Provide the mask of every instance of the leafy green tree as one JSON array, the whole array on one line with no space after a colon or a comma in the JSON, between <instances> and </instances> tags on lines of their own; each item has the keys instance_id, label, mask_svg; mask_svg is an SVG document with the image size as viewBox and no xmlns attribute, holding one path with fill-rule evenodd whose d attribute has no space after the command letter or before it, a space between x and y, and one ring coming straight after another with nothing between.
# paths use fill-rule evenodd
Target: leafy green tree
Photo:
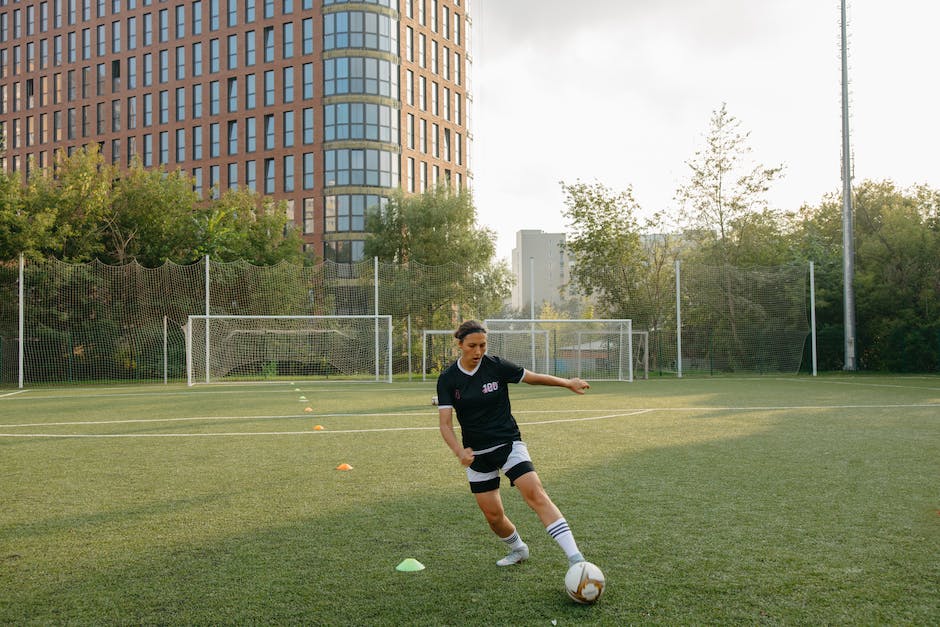
<instances>
[{"instance_id":1,"label":"leafy green tree","mask_svg":"<svg viewBox=\"0 0 940 627\"><path fill-rule=\"evenodd\" d=\"M196 258L209 255L211 259L225 262L243 259L258 264L272 264L282 260L299 262L303 260L300 235L288 222L285 203L273 203L249 189L230 189L195 213Z\"/></svg>"},{"instance_id":2,"label":"leafy green tree","mask_svg":"<svg viewBox=\"0 0 940 627\"><path fill-rule=\"evenodd\" d=\"M428 266L453 265L457 271L448 273L450 280L440 282L419 280L416 287L422 292L405 297L410 291L400 289L403 301L399 308L402 315L410 314L418 318L414 322L424 328L449 328L457 317L468 317L499 310L501 303L508 295L511 284L510 273L506 264L495 260L495 235L493 231L477 224L476 213L470 192L454 192L443 186L418 195L405 195L399 191L392 197L384 211L370 214L366 226L369 236L364 245L365 257L377 257L384 262L410 265L415 276L433 272ZM421 303L422 311L413 310L411 303Z\"/></svg>"},{"instance_id":3,"label":"leafy green tree","mask_svg":"<svg viewBox=\"0 0 940 627\"><path fill-rule=\"evenodd\" d=\"M769 211L767 193L771 184L782 175L783 166L767 167L761 164L754 164L747 160L752 148L748 145L749 133L741 131L741 122L727 111L727 106L723 103L720 109L713 112L704 146L687 163L691 171L688 181L677 190L677 198L681 206L679 218L687 233L696 243L704 261L713 265L732 264L758 265L773 254L761 249L757 244L773 244L779 234L776 214Z\"/></svg>"},{"instance_id":4,"label":"leafy green tree","mask_svg":"<svg viewBox=\"0 0 940 627\"><path fill-rule=\"evenodd\" d=\"M16 260L21 253L28 258L39 258L44 256L50 237L50 232L55 221L55 209L50 209L39 212L29 212L23 187L16 173L0 172L0 261Z\"/></svg>"},{"instance_id":5,"label":"leafy green tree","mask_svg":"<svg viewBox=\"0 0 940 627\"><path fill-rule=\"evenodd\" d=\"M172 172L144 168L138 160L115 182L111 210L106 217L105 240L107 255L114 263L123 264L135 259L144 266L156 267L168 260L180 263L194 261L193 251L197 244L193 227L198 211L199 197L194 191L192 178L179 170Z\"/></svg>"},{"instance_id":6,"label":"leafy green tree","mask_svg":"<svg viewBox=\"0 0 940 627\"><path fill-rule=\"evenodd\" d=\"M853 204L855 212L855 287L860 367L869 370L911 371L934 371L940 367L940 214L940 191L922 185L908 190L898 189L893 182L867 180L856 186ZM830 194L817 206L802 207L795 237L803 257L816 262L816 311L822 369L841 368L842 316L841 214L842 204L839 194Z\"/></svg>"},{"instance_id":7,"label":"leafy green tree","mask_svg":"<svg viewBox=\"0 0 940 627\"><path fill-rule=\"evenodd\" d=\"M44 233L44 240L36 253L46 256L55 256L69 262L85 262L102 255L106 250L103 237L111 212L112 185L117 173L112 166L104 162L97 145L93 143L89 147L81 148L68 157L61 150L56 155L57 167L44 169L32 174L24 196L23 213L50 225Z\"/></svg>"},{"instance_id":8,"label":"leafy green tree","mask_svg":"<svg viewBox=\"0 0 940 627\"><path fill-rule=\"evenodd\" d=\"M668 301L673 299L674 263L679 251L677 236L669 234L664 215L658 213L640 223L638 216L641 208L634 198L631 188L617 192L600 183L588 184L579 181L573 184L562 183L569 231L565 247L574 259L570 278L581 294L596 298L600 317L633 318L636 328L659 328L672 309Z\"/></svg>"}]
</instances>

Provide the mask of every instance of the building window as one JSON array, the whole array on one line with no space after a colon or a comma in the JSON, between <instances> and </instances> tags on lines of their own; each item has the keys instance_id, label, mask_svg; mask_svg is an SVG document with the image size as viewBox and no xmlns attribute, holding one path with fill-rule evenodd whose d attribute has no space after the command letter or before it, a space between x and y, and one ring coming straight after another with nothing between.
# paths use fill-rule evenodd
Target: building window
<instances>
[{"instance_id":1,"label":"building window","mask_svg":"<svg viewBox=\"0 0 940 627\"><path fill-rule=\"evenodd\" d=\"M250 117L246 119L246 152L256 152L256 118Z\"/></svg>"},{"instance_id":2,"label":"building window","mask_svg":"<svg viewBox=\"0 0 940 627\"><path fill-rule=\"evenodd\" d=\"M257 175L256 170L256 161L250 160L245 162L246 176L246 187L255 192L257 187L256 180Z\"/></svg>"},{"instance_id":3,"label":"building window","mask_svg":"<svg viewBox=\"0 0 940 627\"><path fill-rule=\"evenodd\" d=\"M283 138L283 148L294 147L295 138L294 140L294 111L285 111L282 116Z\"/></svg>"},{"instance_id":4,"label":"building window","mask_svg":"<svg viewBox=\"0 0 940 627\"><path fill-rule=\"evenodd\" d=\"M324 106L324 141L349 140L367 140L387 142L398 142L397 116L390 106L367 103L342 103Z\"/></svg>"},{"instance_id":5,"label":"building window","mask_svg":"<svg viewBox=\"0 0 940 627\"><path fill-rule=\"evenodd\" d=\"M176 129L176 163L182 163L185 161L186 153L185 129Z\"/></svg>"},{"instance_id":6,"label":"building window","mask_svg":"<svg viewBox=\"0 0 940 627\"><path fill-rule=\"evenodd\" d=\"M263 120L264 128L264 146L265 150L273 150L275 147L275 133L274 114L269 114L264 116Z\"/></svg>"},{"instance_id":7,"label":"building window","mask_svg":"<svg viewBox=\"0 0 940 627\"><path fill-rule=\"evenodd\" d=\"M386 210L389 199L383 196L368 194L341 194L324 197L324 232L364 232L367 215Z\"/></svg>"},{"instance_id":8,"label":"building window","mask_svg":"<svg viewBox=\"0 0 940 627\"><path fill-rule=\"evenodd\" d=\"M238 66L238 46L237 42L238 36L233 34L228 36L227 41L227 70L236 69Z\"/></svg>"},{"instance_id":9,"label":"building window","mask_svg":"<svg viewBox=\"0 0 940 627\"><path fill-rule=\"evenodd\" d=\"M274 159L264 159L264 194L274 194Z\"/></svg>"},{"instance_id":10,"label":"building window","mask_svg":"<svg viewBox=\"0 0 940 627\"><path fill-rule=\"evenodd\" d=\"M221 156L221 150L220 145L221 141L220 134L220 123L212 123L209 125L210 145L210 157L214 158Z\"/></svg>"},{"instance_id":11,"label":"building window","mask_svg":"<svg viewBox=\"0 0 940 627\"><path fill-rule=\"evenodd\" d=\"M398 155L390 152L370 149L339 149L324 151L324 178L326 186L368 185L366 186L394 187L398 180Z\"/></svg>"},{"instance_id":12,"label":"building window","mask_svg":"<svg viewBox=\"0 0 940 627\"><path fill-rule=\"evenodd\" d=\"M311 234L315 232L315 215L316 199L312 198L303 198L303 234Z\"/></svg>"},{"instance_id":13,"label":"building window","mask_svg":"<svg viewBox=\"0 0 940 627\"><path fill-rule=\"evenodd\" d=\"M303 144L310 144L314 143L314 108L305 108L303 111Z\"/></svg>"},{"instance_id":14,"label":"building window","mask_svg":"<svg viewBox=\"0 0 940 627\"><path fill-rule=\"evenodd\" d=\"M185 87L177 87L175 93L176 115L176 121L181 121L185 120L186 100L185 96L186 92Z\"/></svg>"},{"instance_id":15,"label":"building window","mask_svg":"<svg viewBox=\"0 0 940 627\"><path fill-rule=\"evenodd\" d=\"M238 123L235 119L227 122L227 142L228 146L227 155L236 155L238 152Z\"/></svg>"},{"instance_id":16,"label":"building window","mask_svg":"<svg viewBox=\"0 0 940 627\"><path fill-rule=\"evenodd\" d=\"M397 98L398 94L397 82L398 66L386 60L357 57L344 57L324 60L324 95L351 94L366 94Z\"/></svg>"},{"instance_id":17,"label":"building window","mask_svg":"<svg viewBox=\"0 0 940 627\"><path fill-rule=\"evenodd\" d=\"M293 23L289 22L282 25L282 58L288 59L293 57Z\"/></svg>"},{"instance_id":18,"label":"building window","mask_svg":"<svg viewBox=\"0 0 940 627\"><path fill-rule=\"evenodd\" d=\"M227 93L228 105L227 112L236 112L238 109L238 92L237 77L231 77L227 79Z\"/></svg>"},{"instance_id":19,"label":"building window","mask_svg":"<svg viewBox=\"0 0 940 627\"><path fill-rule=\"evenodd\" d=\"M253 73L246 75L246 109L256 109L256 77Z\"/></svg>"},{"instance_id":20,"label":"building window","mask_svg":"<svg viewBox=\"0 0 940 627\"><path fill-rule=\"evenodd\" d=\"M185 46L176 46L176 73L175 75L177 80L184 80L186 76Z\"/></svg>"},{"instance_id":21,"label":"building window","mask_svg":"<svg viewBox=\"0 0 940 627\"><path fill-rule=\"evenodd\" d=\"M283 192L294 192L294 158L292 155L288 155L283 158Z\"/></svg>"},{"instance_id":22,"label":"building window","mask_svg":"<svg viewBox=\"0 0 940 627\"><path fill-rule=\"evenodd\" d=\"M303 188L306 190L310 190L314 189L314 153L303 153Z\"/></svg>"},{"instance_id":23,"label":"building window","mask_svg":"<svg viewBox=\"0 0 940 627\"><path fill-rule=\"evenodd\" d=\"M238 189L238 163L229 163L227 169L228 170L227 175L228 187L232 189Z\"/></svg>"},{"instance_id":24,"label":"building window","mask_svg":"<svg viewBox=\"0 0 940 627\"><path fill-rule=\"evenodd\" d=\"M284 103L291 103L294 99L294 92L293 67L285 67L283 70L283 78L282 82L283 100Z\"/></svg>"}]
</instances>

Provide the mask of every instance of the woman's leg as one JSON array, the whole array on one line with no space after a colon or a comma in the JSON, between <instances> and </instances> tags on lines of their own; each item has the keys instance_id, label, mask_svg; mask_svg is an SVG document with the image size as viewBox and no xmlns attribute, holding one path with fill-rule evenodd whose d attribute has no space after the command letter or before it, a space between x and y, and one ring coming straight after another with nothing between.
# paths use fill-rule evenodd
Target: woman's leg
<instances>
[{"instance_id":1,"label":"woman's leg","mask_svg":"<svg viewBox=\"0 0 940 627\"><path fill-rule=\"evenodd\" d=\"M567 522L544 489L536 472L531 471L515 479L514 483L531 509L536 512L548 532L556 541L563 550L571 564L583 561L583 556L580 552Z\"/></svg>"},{"instance_id":2,"label":"woman's leg","mask_svg":"<svg viewBox=\"0 0 940 627\"><path fill-rule=\"evenodd\" d=\"M478 505L483 513L491 529L510 549L509 554L497 561L497 565L506 566L519 563L528 558L529 554L528 546L523 542L515 527L505 514L498 489L481 493L475 493Z\"/></svg>"},{"instance_id":3,"label":"woman's leg","mask_svg":"<svg viewBox=\"0 0 940 627\"><path fill-rule=\"evenodd\" d=\"M515 526L506 516L498 489L481 493L476 493L475 496L479 507L483 513L491 529L501 538L509 537L515 530Z\"/></svg>"}]
</instances>

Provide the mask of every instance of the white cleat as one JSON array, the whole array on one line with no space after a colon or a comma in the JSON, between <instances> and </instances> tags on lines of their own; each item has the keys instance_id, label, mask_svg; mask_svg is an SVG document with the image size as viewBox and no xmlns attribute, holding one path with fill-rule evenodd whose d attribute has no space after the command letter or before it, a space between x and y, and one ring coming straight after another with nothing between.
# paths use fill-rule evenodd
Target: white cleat
<instances>
[{"instance_id":1,"label":"white cleat","mask_svg":"<svg viewBox=\"0 0 940 627\"><path fill-rule=\"evenodd\" d=\"M527 545L523 545L520 549L514 550L507 554L507 555L496 562L497 566L507 566L520 563L529 557L529 549Z\"/></svg>"}]
</instances>

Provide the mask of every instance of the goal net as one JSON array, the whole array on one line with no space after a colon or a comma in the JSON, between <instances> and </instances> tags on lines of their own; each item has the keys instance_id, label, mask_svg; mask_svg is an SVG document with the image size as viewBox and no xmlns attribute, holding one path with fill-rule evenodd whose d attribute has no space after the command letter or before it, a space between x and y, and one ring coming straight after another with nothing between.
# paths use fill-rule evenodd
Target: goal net
<instances>
[{"instance_id":1,"label":"goal net","mask_svg":"<svg viewBox=\"0 0 940 627\"><path fill-rule=\"evenodd\" d=\"M391 381L391 360L392 322L390 316L304 316L190 315L186 321L186 367L188 384L230 381L257 381L307 377L355 380Z\"/></svg>"},{"instance_id":2,"label":"goal net","mask_svg":"<svg viewBox=\"0 0 940 627\"><path fill-rule=\"evenodd\" d=\"M499 330L487 332L487 353L495 355L538 372L548 372L550 353L549 332L544 330ZM428 375L438 374L455 361L459 355L452 330L424 330L422 336L422 380L427 380Z\"/></svg>"},{"instance_id":3,"label":"goal net","mask_svg":"<svg viewBox=\"0 0 940 627\"><path fill-rule=\"evenodd\" d=\"M489 319L484 323L490 334L512 332L531 336L530 348L540 343L533 340L537 334L546 334L545 350L547 355L543 372L562 377L578 377L590 380L611 380L632 381L634 377L634 365L638 364L643 369L639 375L646 377L645 353L647 341L634 342L631 319ZM516 362L526 367L540 362L523 358ZM534 370L539 371L540 365L530 366ZM532 348L533 358L536 351ZM494 346L492 353L497 353Z\"/></svg>"}]
</instances>

